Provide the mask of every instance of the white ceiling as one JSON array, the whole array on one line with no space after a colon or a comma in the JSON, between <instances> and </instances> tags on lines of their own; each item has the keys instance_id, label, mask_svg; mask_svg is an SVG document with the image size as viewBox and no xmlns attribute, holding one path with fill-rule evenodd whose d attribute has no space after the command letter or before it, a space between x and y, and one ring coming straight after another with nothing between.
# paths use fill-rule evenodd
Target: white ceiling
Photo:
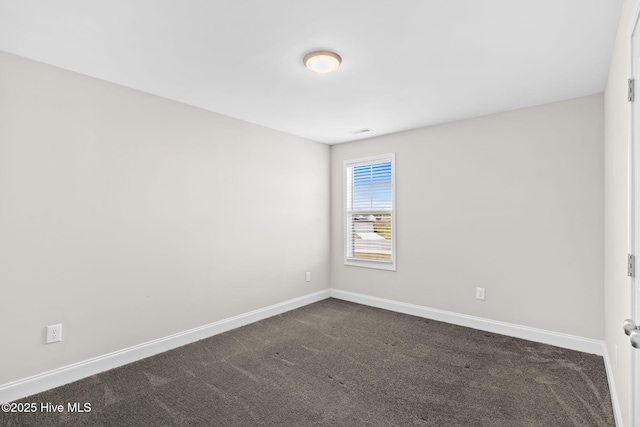
<instances>
[{"instance_id":1,"label":"white ceiling","mask_svg":"<svg viewBox=\"0 0 640 427\"><path fill-rule=\"evenodd\" d=\"M605 85L622 0L216 0L0 0L0 46L1 50L321 142L337 143L602 92ZM334 50L344 58L340 70L328 75L313 74L302 65L302 56L316 49ZM350 131L369 127L373 132L353 136Z\"/></svg>"}]
</instances>

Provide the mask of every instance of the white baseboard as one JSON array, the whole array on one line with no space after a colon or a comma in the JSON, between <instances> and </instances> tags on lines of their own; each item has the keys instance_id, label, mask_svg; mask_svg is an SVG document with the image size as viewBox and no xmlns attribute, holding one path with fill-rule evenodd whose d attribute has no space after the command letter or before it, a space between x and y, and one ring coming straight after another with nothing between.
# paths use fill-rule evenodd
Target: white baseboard
<instances>
[{"instance_id":1,"label":"white baseboard","mask_svg":"<svg viewBox=\"0 0 640 427\"><path fill-rule=\"evenodd\" d=\"M331 288L331 297L374 307L458 325L542 343L569 349L603 356L605 351L604 342L597 340L549 331L498 321L477 317L411 304L345 291Z\"/></svg>"},{"instance_id":2,"label":"white baseboard","mask_svg":"<svg viewBox=\"0 0 640 427\"><path fill-rule=\"evenodd\" d=\"M486 331L515 337L604 356L617 424L621 418L610 365L605 345L602 341L595 340L502 322L441 310L334 289L328 289L226 319L179 333L107 354L0 386L0 403L9 402L38 393L176 348L188 344L322 300L331 297L370 306Z\"/></svg>"},{"instance_id":3,"label":"white baseboard","mask_svg":"<svg viewBox=\"0 0 640 427\"><path fill-rule=\"evenodd\" d=\"M601 341L524 326L477 317L411 304L345 291L331 288L331 297L360 304L434 320L514 337L598 355L603 357L608 381L615 421L617 427L623 427L622 415L616 390L611 362L605 343Z\"/></svg>"},{"instance_id":4,"label":"white baseboard","mask_svg":"<svg viewBox=\"0 0 640 427\"><path fill-rule=\"evenodd\" d=\"M9 383L0 386L0 403L10 402L84 378L188 344L258 321L331 297L328 289L266 307L206 325L97 357L27 378Z\"/></svg>"},{"instance_id":5,"label":"white baseboard","mask_svg":"<svg viewBox=\"0 0 640 427\"><path fill-rule=\"evenodd\" d=\"M618 427L623 427L622 415L617 394L612 366L607 347L605 344L604 349L604 355L603 355L605 366L608 382L612 404L614 414L615 424Z\"/></svg>"}]
</instances>

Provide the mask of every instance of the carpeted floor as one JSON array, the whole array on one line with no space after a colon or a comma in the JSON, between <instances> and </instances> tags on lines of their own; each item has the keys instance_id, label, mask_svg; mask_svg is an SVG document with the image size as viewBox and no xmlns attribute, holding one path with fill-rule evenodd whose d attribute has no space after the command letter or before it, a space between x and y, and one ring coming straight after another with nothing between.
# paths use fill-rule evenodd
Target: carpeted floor
<instances>
[{"instance_id":1,"label":"carpeted floor","mask_svg":"<svg viewBox=\"0 0 640 427\"><path fill-rule=\"evenodd\" d=\"M64 413L0 414L1 426L369 426L483 426L497 427L540 426L615 426L604 364L602 357L373 308L334 299L329 299L21 400L27 402L64 404ZM69 402L91 403L91 413L70 414L66 409Z\"/></svg>"}]
</instances>

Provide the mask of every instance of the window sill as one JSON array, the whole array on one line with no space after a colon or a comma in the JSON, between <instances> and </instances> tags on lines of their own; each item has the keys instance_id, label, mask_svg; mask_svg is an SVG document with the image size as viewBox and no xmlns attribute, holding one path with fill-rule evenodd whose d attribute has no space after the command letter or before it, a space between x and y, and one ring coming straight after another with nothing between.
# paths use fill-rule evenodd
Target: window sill
<instances>
[{"instance_id":1,"label":"window sill","mask_svg":"<svg viewBox=\"0 0 640 427\"><path fill-rule=\"evenodd\" d=\"M345 260L344 263L345 266L360 267L366 268L383 270L392 271L396 271L395 263L383 263L372 261Z\"/></svg>"}]
</instances>

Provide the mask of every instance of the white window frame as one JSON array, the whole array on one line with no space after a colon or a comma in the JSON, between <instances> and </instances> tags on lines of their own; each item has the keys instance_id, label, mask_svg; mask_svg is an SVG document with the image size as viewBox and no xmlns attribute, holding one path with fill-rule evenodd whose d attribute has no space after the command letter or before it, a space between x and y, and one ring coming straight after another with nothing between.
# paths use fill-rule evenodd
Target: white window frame
<instances>
[{"instance_id":1,"label":"white window frame","mask_svg":"<svg viewBox=\"0 0 640 427\"><path fill-rule=\"evenodd\" d=\"M395 157L395 153L381 155L347 160L343 161L343 188L344 192L343 203L343 220L344 228L343 232L344 242L344 265L377 269L396 271L396 260L397 256L396 247L397 238L396 229L396 185L395 172L396 166ZM348 187L353 178L349 176L349 170L355 166L375 163L388 162L391 161L391 187L392 195L391 222L391 233L392 237L391 246L391 261L369 260L352 258L348 256L351 248L351 231L350 215L358 210L348 210L350 203L348 199L353 192ZM370 211L373 212L383 212L381 211Z\"/></svg>"}]
</instances>

